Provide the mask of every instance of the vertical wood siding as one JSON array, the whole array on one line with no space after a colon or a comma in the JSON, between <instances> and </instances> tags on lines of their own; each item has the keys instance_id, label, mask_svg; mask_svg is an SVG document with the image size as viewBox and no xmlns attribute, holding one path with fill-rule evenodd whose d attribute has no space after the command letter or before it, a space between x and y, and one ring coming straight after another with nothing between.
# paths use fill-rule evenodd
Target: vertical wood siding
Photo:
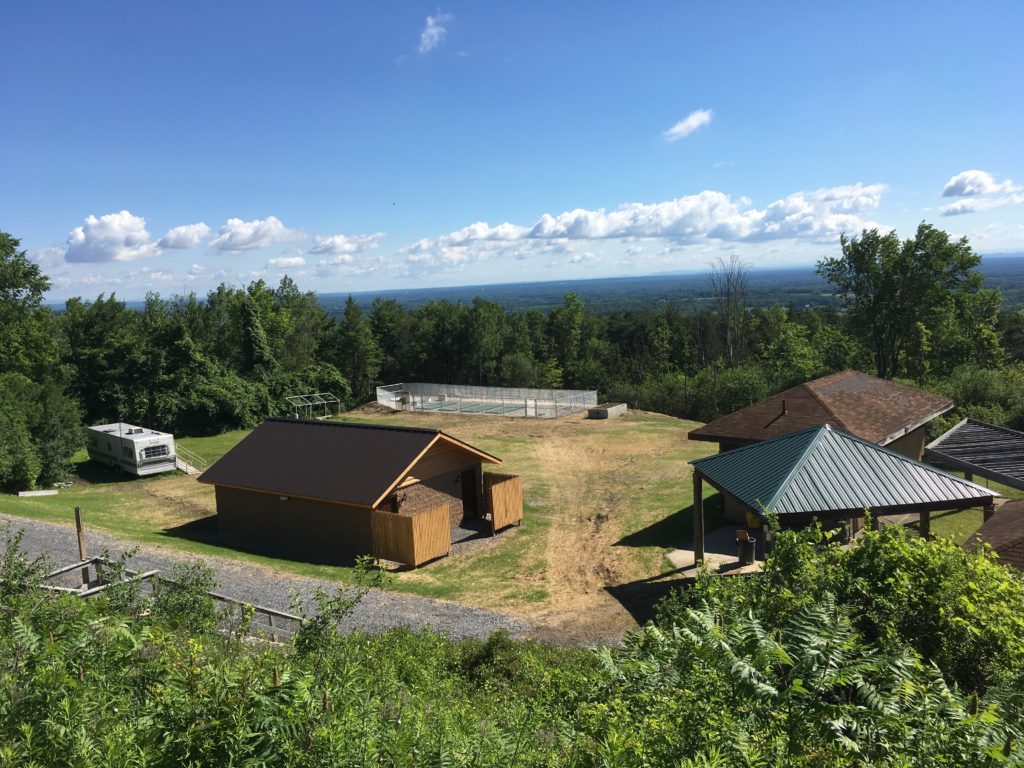
<instances>
[{"instance_id":1,"label":"vertical wood siding","mask_svg":"<svg viewBox=\"0 0 1024 768\"><path fill-rule=\"evenodd\" d=\"M225 536L264 541L286 549L306 550L339 555L368 554L373 553L369 509L292 497L284 500L278 495L216 486L217 517L219 531Z\"/></svg>"},{"instance_id":2,"label":"vertical wood siding","mask_svg":"<svg viewBox=\"0 0 1024 768\"><path fill-rule=\"evenodd\" d=\"M485 473L483 477L486 508L491 512L492 534L510 525L518 523L523 519L523 507L522 484L520 476L496 473Z\"/></svg>"},{"instance_id":3,"label":"vertical wood siding","mask_svg":"<svg viewBox=\"0 0 1024 768\"><path fill-rule=\"evenodd\" d=\"M389 511L375 510L371 516L371 523L374 546L374 553L376 557L415 566L449 554L451 549L451 540L448 505L444 504L412 514L397 514Z\"/></svg>"}]
</instances>

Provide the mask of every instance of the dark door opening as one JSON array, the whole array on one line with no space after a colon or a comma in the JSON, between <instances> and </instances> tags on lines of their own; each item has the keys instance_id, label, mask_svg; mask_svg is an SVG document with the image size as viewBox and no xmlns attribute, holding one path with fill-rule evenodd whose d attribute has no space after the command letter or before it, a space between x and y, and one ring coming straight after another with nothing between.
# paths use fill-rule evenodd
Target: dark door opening
<instances>
[{"instance_id":1,"label":"dark door opening","mask_svg":"<svg viewBox=\"0 0 1024 768\"><path fill-rule=\"evenodd\" d=\"M477 486L477 472L474 468L461 472L460 479L460 483L462 491L463 520L470 520L479 517L479 490Z\"/></svg>"}]
</instances>

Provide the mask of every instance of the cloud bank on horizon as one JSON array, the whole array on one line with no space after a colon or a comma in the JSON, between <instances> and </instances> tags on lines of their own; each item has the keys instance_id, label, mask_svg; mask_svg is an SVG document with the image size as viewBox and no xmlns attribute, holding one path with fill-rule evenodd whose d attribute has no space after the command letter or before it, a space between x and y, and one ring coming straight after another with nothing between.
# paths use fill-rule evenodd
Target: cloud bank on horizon
<instances>
[{"instance_id":1,"label":"cloud bank on horizon","mask_svg":"<svg viewBox=\"0 0 1024 768\"><path fill-rule=\"evenodd\" d=\"M711 190L655 203L625 203L612 210L579 208L541 215L533 224L475 222L452 232L393 248L390 255L365 259L370 252L379 251L387 233L358 233L310 234L288 227L273 214L262 219L230 218L215 231L203 222L175 226L155 241L148 232L146 219L127 210L89 217L68 235L62 259L69 264L125 262L199 250L236 259L280 245L288 245L294 252L266 258L263 269L302 269L312 257L320 277L336 272L399 271L417 268L449 267L501 257L524 261L535 255L565 254L568 264L593 263L599 259L593 252L576 252L574 244L591 242L612 243L660 242L674 250L714 242L738 244L783 240L825 243L835 241L841 233L882 226L867 216L878 207L887 188L885 184L857 184L794 193L758 209L748 197L735 198L723 192ZM209 274L190 257L184 259L192 263L186 283ZM625 256L643 257L644 248L627 248ZM167 271L160 271L160 282L167 281ZM250 277L261 273L251 270Z\"/></svg>"},{"instance_id":2,"label":"cloud bank on horizon","mask_svg":"<svg viewBox=\"0 0 1024 768\"><path fill-rule=\"evenodd\" d=\"M710 190L657 202L628 202L610 210L578 208L544 213L531 223L477 221L451 232L393 246L386 255L381 247L388 238L386 232L313 234L287 226L273 214L252 220L231 217L215 230L204 222L174 226L156 240L149 234L146 218L126 210L99 215L91 214L68 234L65 247L41 249L34 255L49 266L130 262L187 252L192 266L179 277L183 284L217 280L259 279L271 271L315 276L319 278L384 273L407 278L460 270L473 263L540 262L547 268L562 265L591 266L604 262L625 270L671 264L664 258L652 264L652 255L672 256L676 263L690 249L704 257L711 246L738 248L779 241L801 246L836 244L840 235L894 227L873 220L889 187L885 183L858 183L796 192L757 208L749 197ZM999 180L987 171L968 169L949 178L940 196L959 198L939 209L942 216L963 215L1009 205L1024 204L1024 192L1010 179ZM237 259L283 245L291 250L263 259L262 265L209 270L194 262L196 253ZM111 284L163 286L175 280L174 264L162 269L144 268L131 276L112 279ZM102 285L101 277L92 273L77 278L83 286ZM57 286L70 286L74 280L57 271Z\"/></svg>"}]
</instances>

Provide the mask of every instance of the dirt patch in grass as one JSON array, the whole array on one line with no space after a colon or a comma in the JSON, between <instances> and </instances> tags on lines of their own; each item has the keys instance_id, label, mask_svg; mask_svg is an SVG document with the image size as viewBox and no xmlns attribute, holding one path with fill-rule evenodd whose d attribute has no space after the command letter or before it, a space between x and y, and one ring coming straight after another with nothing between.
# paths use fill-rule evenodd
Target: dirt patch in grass
<instances>
[{"instance_id":1,"label":"dirt patch in grass","mask_svg":"<svg viewBox=\"0 0 1024 768\"><path fill-rule=\"evenodd\" d=\"M686 434L695 424L656 414L632 412L624 418L590 421L580 415L545 421L430 414L381 414L370 410L347 414L345 420L380 420L412 425L437 427L505 459L500 471L523 475L526 514L522 528L504 534L505 541L493 550L439 561L425 568L400 575L402 587L499 610L581 640L616 637L637 625L628 607L611 595L609 588L657 577L670 569L663 555L683 542L687 530L678 523L679 511L691 505L692 484L688 460L714 451L714 445L687 441Z\"/></svg>"}]
</instances>

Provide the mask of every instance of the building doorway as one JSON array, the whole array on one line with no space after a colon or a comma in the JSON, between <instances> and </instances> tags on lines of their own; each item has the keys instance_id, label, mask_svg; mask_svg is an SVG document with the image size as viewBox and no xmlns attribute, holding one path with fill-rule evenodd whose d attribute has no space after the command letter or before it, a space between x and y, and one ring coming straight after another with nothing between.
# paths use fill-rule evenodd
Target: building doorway
<instances>
[{"instance_id":1,"label":"building doorway","mask_svg":"<svg viewBox=\"0 0 1024 768\"><path fill-rule=\"evenodd\" d=\"M474 467L462 472L460 478L463 512L463 520L470 520L479 517L480 495L477 480L477 471Z\"/></svg>"}]
</instances>

